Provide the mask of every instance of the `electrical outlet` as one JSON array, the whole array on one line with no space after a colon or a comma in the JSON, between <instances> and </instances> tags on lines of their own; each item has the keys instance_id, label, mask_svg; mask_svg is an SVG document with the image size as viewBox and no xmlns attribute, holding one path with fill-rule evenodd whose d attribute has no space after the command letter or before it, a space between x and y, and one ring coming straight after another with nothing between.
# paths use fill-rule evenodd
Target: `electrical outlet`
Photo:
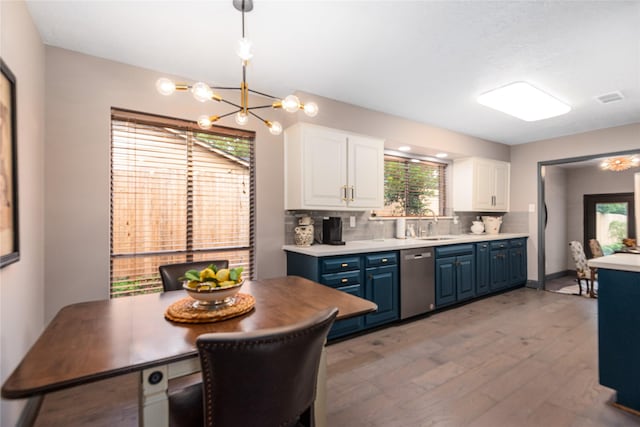
<instances>
[{"instance_id":1,"label":"electrical outlet","mask_svg":"<svg viewBox=\"0 0 640 427\"><path fill-rule=\"evenodd\" d=\"M351 228L355 228L356 226L356 217L354 216L350 216L350 226Z\"/></svg>"}]
</instances>

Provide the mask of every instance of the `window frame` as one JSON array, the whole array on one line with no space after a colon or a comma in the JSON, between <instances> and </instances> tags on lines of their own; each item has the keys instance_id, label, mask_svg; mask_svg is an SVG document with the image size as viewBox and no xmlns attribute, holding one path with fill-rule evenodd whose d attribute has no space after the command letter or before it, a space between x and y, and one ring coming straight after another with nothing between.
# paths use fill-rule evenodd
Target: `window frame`
<instances>
[{"instance_id":1,"label":"window frame","mask_svg":"<svg viewBox=\"0 0 640 427\"><path fill-rule=\"evenodd\" d=\"M157 267L153 276L148 278L154 286L120 294L114 287L115 280L114 273L114 261L118 259L163 256L185 257L183 262L199 261L198 254L232 253L236 251L248 251L248 274L244 276L252 280L255 271L256 235L255 231L256 223L256 201L255 132L220 126L214 126L210 129L204 130L199 127L196 122L153 114L116 108L112 108L110 124L110 235L110 286L109 293L111 298L162 291L161 281ZM123 253L114 253L114 143L114 121L127 121L142 125L165 128L178 132L186 132L186 136L184 152L188 159L195 154L195 142L198 138L198 134L218 135L227 138L237 137L246 140L249 151L248 158L249 183L248 210L249 220L248 229L249 237L248 245L241 245L205 247L194 248L194 236L193 223L194 215L193 202L196 195L191 191L186 191L185 212L187 218L185 224L185 248L178 250L138 251ZM193 187L193 177L196 170L192 161L187 161L187 170L185 184L189 187L188 180ZM138 281L145 280L145 275L134 276ZM165 263L161 262L157 266Z\"/></svg>"},{"instance_id":2,"label":"window frame","mask_svg":"<svg viewBox=\"0 0 640 427\"><path fill-rule=\"evenodd\" d=\"M438 211L435 212L437 217L445 217L448 210L447 184L450 162L437 160L430 157L400 153L395 151L391 151L385 150L384 155L385 172L384 183L384 191L387 192L387 180L386 169L387 161L404 162L406 166L405 175L409 173L409 166L411 162L417 162L438 168L438 198L439 202ZM407 215L405 205L403 215L380 214L388 209L385 202L385 207L381 210L377 210L375 216L378 218L418 218L426 216L417 214ZM409 191L408 187L405 191L407 195ZM408 180L405 177L405 182Z\"/></svg>"}]
</instances>

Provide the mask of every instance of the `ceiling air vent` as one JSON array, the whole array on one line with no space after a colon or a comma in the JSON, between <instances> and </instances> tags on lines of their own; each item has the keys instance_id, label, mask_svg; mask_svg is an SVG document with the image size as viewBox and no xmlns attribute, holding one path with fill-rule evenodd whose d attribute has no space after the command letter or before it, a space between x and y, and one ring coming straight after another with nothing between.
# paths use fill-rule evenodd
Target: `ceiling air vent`
<instances>
[{"instance_id":1,"label":"ceiling air vent","mask_svg":"<svg viewBox=\"0 0 640 427\"><path fill-rule=\"evenodd\" d=\"M613 92L601 95L596 98L600 103L605 104L606 104L619 101L623 99L624 98L622 94L618 91L614 92Z\"/></svg>"}]
</instances>

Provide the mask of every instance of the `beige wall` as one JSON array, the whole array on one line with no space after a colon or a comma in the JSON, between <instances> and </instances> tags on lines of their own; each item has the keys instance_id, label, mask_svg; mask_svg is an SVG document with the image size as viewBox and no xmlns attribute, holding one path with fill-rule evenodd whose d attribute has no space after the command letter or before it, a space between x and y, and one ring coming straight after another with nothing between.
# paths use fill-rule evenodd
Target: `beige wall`
<instances>
[{"instance_id":1,"label":"beige wall","mask_svg":"<svg viewBox=\"0 0 640 427\"><path fill-rule=\"evenodd\" d=\"M62 307L70 303L108 297L109 259L109 143L110 107L116 107L190 119L207 112L202 104L196 102L189 96L177 94L170 98L157 94L154 84L160 73L48 46L46 52L47 75L46 122L47 126L46 209L46 226L48 231L45 251L47 286L45 319L49 319ZM508 147L442 130L319 97L302 94L303 99L312 99L318 102L322 112L313 121L319 124L384 138L394 137L411 144L426 144L443 150L464 152L502 159L508 159ZM286 274L284 252L280 249L284 243L283 150L282 137L273 137L258 121L250 121L250 126L257 131L257 276L263 278ZM305 115L286 116L282 113L268 113L283 121L285 126ZM222 125L235 126L231 118Z\"/></svg>"},{"instance_id":2,"label":"beige wall","mask_svg":"<svg viewBox=\"0 0 640 427\"><path fill-rule=\"evenodd\" d=\"M559 166L547 166L545 172L545 201L547 206L548 218L548 222L545 230L546 258L546 275L566 271L567 259L567 175L566 170Z\"/></svg>"},{"instance_id":3,"label":"beige wall","mask_svg":"<svg viewBox=\"0 0 640 427\"><path fill-rule=\"evenodd\" d=\"M161 96L155 89L155 81L164 74L57 48L46 47L46 85L47 89L46 110L47 139L46 144L46 222L47 234L45 256L47 282L45 316L48 321L62 307L74 302L109 298L109 204L110 108L116 107L181 118L190 119L212 111L186 94L177 94L171 97ZM282 138L272 136L260 122L253 120L248 127L256 131L257 231L257 275L262 278L277 276L284 272L283 237L283 201ZM236 125L230 117L222 125ZM210 104L209 108L221 108Z\"/></svg>"},{"instance_id":4,"label":"beige wall","mask_svg":"<svg viewBox=\"0 0 640 427\"><path fill-rule=\"evenodd\" d=\"M433 149L455 155L484 157L498 160L509 161L510 152L509 146L477 138L386 114L325 98L298 92L301 100L312 99L319 105L320 114L314 118L309 118L301 114L296 117L300 120L384 139L388 143L404 144Z\"/></svg>"},{"instance_id":5,"label":"beige wall","mask_svg":"<svg viewBox=\"0 0 640 427\"><path fill-rule=\"evenodd\" d=\"M587 247L588 243L583 241L584 227L584 211L583 196L586 194L599 194L629 192L634 192L634 174L637 170L637 168L630 169L626 171L617 172L607 171L603 171L596 165L592 166L567 170L567 197L566 201L567 207L567 241L576 240L581 242L585 247L585 252L589 254ZM575 269L575 265L570 256L567 262L567 269Z\"/></svg>"},{"instance_id":6,"label":"beige wall","mask_svg":"<svg viewBox=\"0 0 640 427\"><path fill-rule=\"evenodd\" d=\"M640 123L546 140L511 147L511 211L526 211L529 204L536 204L536 213L529 214L528 267L528 276L530 280L538 280L538 245L537 202L537 163L541 161L550 161L588 155L594 155L636 149L640 146Z\"/></svg>"},{"instance_id":7,"label":"beige wall","mask_svg":"<svg viewBox=\"0 0 640 427\"><path fill-rule=\"evenodd\" d=\"M43 324L45 286L44 281L44 156L44 47L35 28L24 2L11 2L1 1L0 6L0 55L16 77L17 101L17 119L20 251L20 260L0 270L0 382L4 382L42 330ZM0 426L14 426L24 402L2 400L0 407Z\"/></svg>"}]
</instances>

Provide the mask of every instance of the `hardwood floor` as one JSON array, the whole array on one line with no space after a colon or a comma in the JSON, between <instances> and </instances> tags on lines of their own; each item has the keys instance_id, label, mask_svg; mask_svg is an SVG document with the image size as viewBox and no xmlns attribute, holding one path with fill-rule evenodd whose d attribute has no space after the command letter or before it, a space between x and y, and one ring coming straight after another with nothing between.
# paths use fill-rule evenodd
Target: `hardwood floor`
<instances>
[{"instance_id":1,"label":"hardwood floor","mask_svg":"<svg viewBox=\"0 0 640 427\"><path fill-rule=\"evenodd\" d=\"M597 363L597 300L530 289L520 289L328 346L328 425L332 427L460 426L640 426L640 418L617 409L608 404L615 392L598 384ZM135 426L137 422L136 395L136 375L122 377L52 394L46 397L36 426Z\"/></svg>"}]
</instances>

